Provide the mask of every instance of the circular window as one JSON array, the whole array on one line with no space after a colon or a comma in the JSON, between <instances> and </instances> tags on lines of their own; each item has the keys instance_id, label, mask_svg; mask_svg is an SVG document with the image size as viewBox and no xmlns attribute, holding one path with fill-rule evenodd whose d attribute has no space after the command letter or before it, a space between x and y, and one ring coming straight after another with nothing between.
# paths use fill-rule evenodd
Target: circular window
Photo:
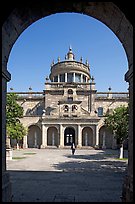
<instances>
[{"instance_id":1,"label":"circular window","mask_svg":"<svg viewBox=\"0 0 135 204\"><path fill-rule=\"evenodd\" d=\"M69 89L68 92L68 94L73 94L73 90L71 89Z\"/></svg>"}]
</instances>

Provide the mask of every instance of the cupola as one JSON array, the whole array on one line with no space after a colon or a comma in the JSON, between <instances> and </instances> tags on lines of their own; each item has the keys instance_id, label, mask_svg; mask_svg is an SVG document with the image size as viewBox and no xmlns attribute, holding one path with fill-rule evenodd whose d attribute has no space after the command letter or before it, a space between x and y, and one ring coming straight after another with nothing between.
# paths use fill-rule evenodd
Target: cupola
<instances>
[{"instance_id":1,"label":"cupola","mask_svg":"<svg viewBox=\"0 0 135 204\"><path fill-rule=\"evenodd\" d=\"M74 54L73 54L71 46L69 47L69 51L68 51L66 59L69 60L74 60L75 58L74 59Z\"/></svg>"}]
</instances>

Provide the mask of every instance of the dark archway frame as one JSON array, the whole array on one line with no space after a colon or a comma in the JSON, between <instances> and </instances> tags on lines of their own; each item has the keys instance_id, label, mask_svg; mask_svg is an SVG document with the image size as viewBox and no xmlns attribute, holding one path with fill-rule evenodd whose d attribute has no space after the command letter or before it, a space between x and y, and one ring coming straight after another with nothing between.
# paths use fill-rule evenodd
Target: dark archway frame
<instances>
[{"instance_id":1,"label":"dark archway frame","mask_svg":"<svg viewBox=\"0 0 135 204\"><path fill-rule=\"evenodd\" d=\"M128 203L133 201L133 25L133 19L128 13L132 13L133 4L125 2L120 3L116 2L92 2L88 0L84 1L76 0L69 1L57 0L50 0L42 1L34 0L32 1L30 0L26 2L22 1L16 2L18 3L12 1L12 6L8 8L8 3L3 7L4 15L1 19L3 24L2 29L2 169L3 197L3 201L9 201L11 197L11 193L9 187L9 183L8 174L6 171L6 149L5 145L6 135L6 130L5 126L6 122L6 99L7 83L11 78L11 76L7 69L7 64L10 52L13 46L17 39L26 28L36 21L42 18L52 14L63 12L74 12L84 14L93 17L97 19L109 27L116 35L122 44L125 50L127 56L128 62L128 71L125 75L125 79L129 84L129 142L129 158L125 199ZM128 12L128 8L130 9Z\"/></svg>"}]
</instances>

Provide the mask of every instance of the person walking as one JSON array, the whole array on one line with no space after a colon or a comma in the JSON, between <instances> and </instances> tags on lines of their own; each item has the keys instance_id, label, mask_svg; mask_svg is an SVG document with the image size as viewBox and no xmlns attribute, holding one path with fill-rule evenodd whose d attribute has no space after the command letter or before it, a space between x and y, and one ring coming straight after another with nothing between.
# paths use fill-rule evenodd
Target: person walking
<instances>
[{"instance_id":1,"label":"person walking","mask_svg":"<svg viewBox=\"0 0 135 204\"><path fill-rule=\"evenodd\" d=\"M73 156L75 152L75 145L76 144L72 143L71 147L72 153Z\"/></svg>"}]
</instances>

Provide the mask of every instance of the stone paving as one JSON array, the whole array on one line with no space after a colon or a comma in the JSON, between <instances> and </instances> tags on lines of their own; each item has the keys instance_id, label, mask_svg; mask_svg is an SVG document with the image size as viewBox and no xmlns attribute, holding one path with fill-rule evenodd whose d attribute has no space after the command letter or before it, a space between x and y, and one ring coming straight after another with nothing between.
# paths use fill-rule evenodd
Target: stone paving
<instances>
[{"instance_id":1,"label":"stone paving","mask_svg":"<svg viewBox=\"0 0 135 204\"><path fill-rule=\"evenodd\" d=\"M12 188L12 202L121 202L120 198L122 191L122 185L128 160L119 160L118 157L119 153L118 150L91 150L87 149L83 150L76 149L75 155L71 155L71 149L21 149L19 150L13 150L13 160L7 161L7 169L10 173ZM127 152L125 152L125 157L127 157ZM36 154L29 154L34 153Z\"/></svg>"}]
</instances>

